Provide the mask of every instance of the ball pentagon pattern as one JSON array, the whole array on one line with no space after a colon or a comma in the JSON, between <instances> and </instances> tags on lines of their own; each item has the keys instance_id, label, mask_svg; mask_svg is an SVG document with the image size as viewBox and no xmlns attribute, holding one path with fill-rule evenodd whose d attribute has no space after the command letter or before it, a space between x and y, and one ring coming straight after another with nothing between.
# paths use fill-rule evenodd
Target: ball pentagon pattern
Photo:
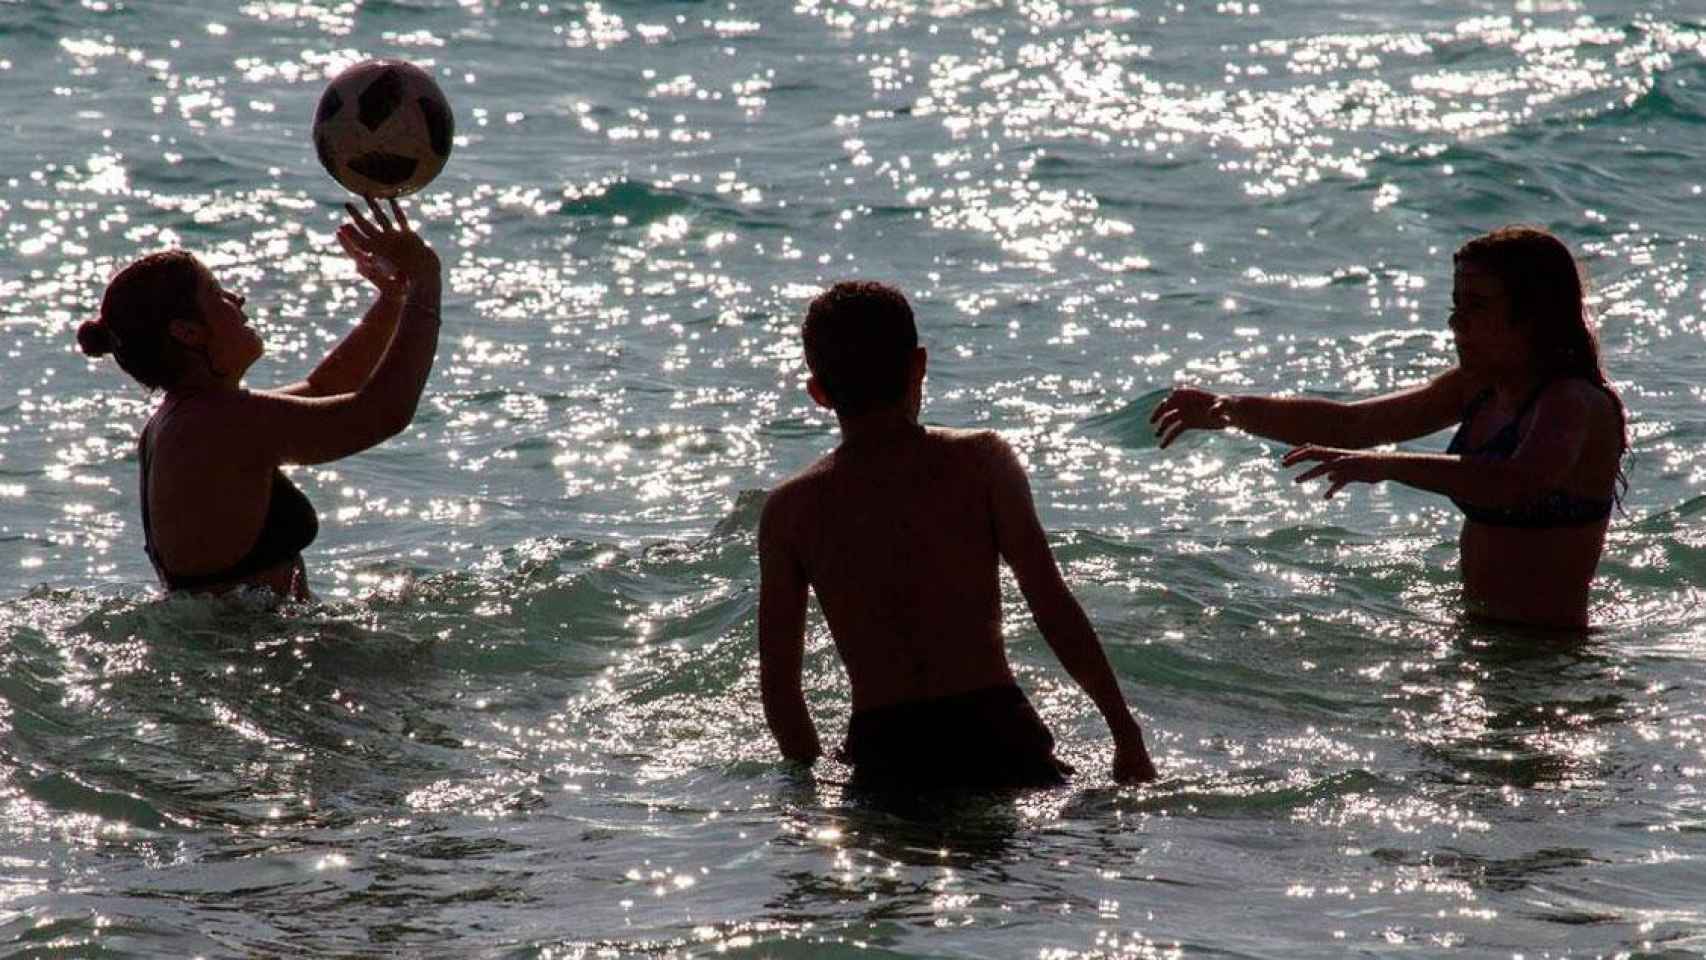
<instances>
[{"instance_id":1,"label":"ball pentagon pattern","mask_svg":"<svg viewBox=\"0 0 1706 960\"><path fill-rule=\"evenodd\" d=\"M378 59L360 62L339 73L326 86L316 110L312 130L316 153L323 166L340 184L354 193L377 197L393 197L412 193L427 185L442 170L453 148L454 118L443 92L426 71L406 61Z\"/></svg>"}]
</instances>

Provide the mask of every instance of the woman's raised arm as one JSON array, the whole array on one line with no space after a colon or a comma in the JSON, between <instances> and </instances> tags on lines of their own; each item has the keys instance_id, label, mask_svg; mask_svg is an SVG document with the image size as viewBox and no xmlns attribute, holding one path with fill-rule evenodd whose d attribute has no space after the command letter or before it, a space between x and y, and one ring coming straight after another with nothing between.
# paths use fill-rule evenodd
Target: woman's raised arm
<instances>
[{"instance_id":1,"label":"woman's raised arm","mask_svg":"<svg viewBox=\"0 0 1706 960\"><path fill-rule=\"evenodd\" d=\"M359 260L388 262L404 287L395 327L372 369L353 390L327 395L274 392L247 392L234 415L243 418L256 442L277 462L307 464L328 462L367 449L401 432L412 420L435 357L440 320L441 266L437 256L412 228L395 199L390 202L395 222L370 198L371 221L350 204L351 221L339 229L339 241ZM349 369L361 366L352 360Z\"/></svg>"},{"instance_id":2,"label":"woman's raised arm","mask_svg":"<svg viewBox=\"0 0 1706 960\"><path fill-rule=\"evenodd\" d=\"M348 233L340 229L337 239L361 276L374 285L377 296L361 319L321 361L305 379L273 390L273 392L306 397L329 396L357 391L372 374L390 342L401 318L401 310L409 285L409 278L398 271L394 265L356 245Z\"/></svg>"}]
</instances>

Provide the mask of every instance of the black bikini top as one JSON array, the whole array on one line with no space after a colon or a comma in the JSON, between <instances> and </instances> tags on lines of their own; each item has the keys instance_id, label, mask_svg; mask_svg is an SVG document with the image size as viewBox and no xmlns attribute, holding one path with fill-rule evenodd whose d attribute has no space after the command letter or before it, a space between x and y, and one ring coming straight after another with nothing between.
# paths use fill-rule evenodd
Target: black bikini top
<instances>
[{"instance_id":1,"label":"black bikini top","mask_svg":"<svg viewBox=\"0 0 1706 960\"><path fill-rule=\"evenodd\" d=\"M141 511L146 553L160 579L168 590L200 590L241 581L297 557L316 537L318 530L317 514L305 495L278 469L273 474L267 511L255 543L240 560L227 569L206 574L176 575L167 570L153 541L149 512L149 456L145 437L139 444L139 458L141 466Z\"/></svg>"},{"instance_id":2,"label":"black bikini top","mask_svg":"<svg viewBox=\"0 0 1706 960\"><path fill-rule=\"evenodd\" d=\"M1576 496L1561 490L1555 490L1531 502L1511 507L1482 507L1453 497L1453 502L1468 519L1488 525L1533 529L1581 526L1599 522L1610 516L1614 501L1612 497L1597 498ZM1470 426L1476 414L1495 394L1490 386L1477 394L1466 407L1459 427L1445 452L1495 460L1507 460L1514 454L1522 439L1520 425L1550 383L1546 382L1537 387L1512 418L1482 445L1470 450L1467 438Z\"/></svg>"}]
</instances>

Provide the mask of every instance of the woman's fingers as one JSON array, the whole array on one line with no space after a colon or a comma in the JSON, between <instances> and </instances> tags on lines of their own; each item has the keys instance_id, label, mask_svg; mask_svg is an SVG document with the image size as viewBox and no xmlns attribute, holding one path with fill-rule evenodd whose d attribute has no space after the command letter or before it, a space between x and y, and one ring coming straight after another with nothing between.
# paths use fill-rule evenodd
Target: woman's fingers
<instances>
[{"instance_id":1,"label":"woman's fingers","mask_svg":"<svg viewBox=\"0 0 1706 960\"><path fill-rule=\"evenodd\" d=\"M395 217L396 223L399 229L405 231L410 231L412 228L399 202L396 197L390 197L389 203Z\"/></svg>"},{"instance_id":2,"label":"woman's fingers","mask_svg":"<svg viewBox=\"0 0 1706 960\"><path fill-rule=\"evenodd\" d=\"M353 257L366 256L366 252L360 242L364 239L352 225L347 224L340 226L335 236L337 240L346 253Z\"/></svg>"},{"instance_id":3,"label":"woman's fingers","mask_svg":"<svg viewBox=\"0 0 1706 960\"><path fill-rule=\"evenodd\" d=\"M344 206L350 218L350 226L365 239L370 239L381 232L373 223L369 221L353 203L345 202Z\"/></svg>"},{"instance_id":4,"label":"woman's fingers","mask_svg":"<svg viewBox=\"0 0 1706 960\"><path fill-rule=\"evenodd\" d=\"M1164 420L1157 432L1160 438L1159 447L1164 449L1178 439L1189 427L1182 416L1175 414Z\"/></svg>"},{"instance_id":5,"label":"woman's fingers","mask_svg":"<svg viewBox=\"0 0 1706 960\"><path fill-rule=\"evenodd\" d=\"M384 231L388 232L394 229L390 219L374 197L370 196L364 196L364 200L372 214L374 222L380 226Z\"/></svg>"},{"instance_id":6,"label":"woman's fingers","mask_svg":"<svg viewBox=\"0 0 1706 960\"><path fill-rule=\"evenodd\" d=\"M359 271L372 256L368 246L369 241L357 228L350 224L341 225L335 235L338 242L344 251L355 263Z\"/></svg>"}]
</instances>

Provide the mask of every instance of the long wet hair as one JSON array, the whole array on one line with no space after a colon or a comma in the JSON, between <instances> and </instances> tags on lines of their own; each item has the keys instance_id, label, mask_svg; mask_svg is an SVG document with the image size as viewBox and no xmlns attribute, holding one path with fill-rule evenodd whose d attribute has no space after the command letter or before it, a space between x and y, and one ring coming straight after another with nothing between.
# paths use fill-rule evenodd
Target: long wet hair
<instances>
[{"instance_id":1,"label":"long wet hair","mask_svg":"<svg viewBox=\"0 0 1706 960\"><path fill-rule=\"evenodd\" d=\"M179 346L168 331L172 319L202 319L196 295L208 270L189 252L175 249L149 254L126 266L108 283L97 318L85 321L76 329L79 348L93 358L111 354L121 368L139 383L151 389L171 387L181 377L183 365Z\"/></svg>"},{"instance_id":2,"label":"long wet hair","mask_svg":"<svg viewBox=\"0 0 1706 960\"><path fill-rule=\"evenodd\" d=\"M1541 227L1510 224L1468 241L1454 253L1454 266L1473 268L1497 277L1510 297L1512 321L1527 334L1542 381L1579 378L1596 385L1612 400L1618 417L1620 462L1629 449L1626 408L1603 369L1592 317L1586 302L1586 279L1580 265L1563 241ZM1628 483L1620 464L1618 472L1619 500Z\"/></svg>"}]
</instances>

